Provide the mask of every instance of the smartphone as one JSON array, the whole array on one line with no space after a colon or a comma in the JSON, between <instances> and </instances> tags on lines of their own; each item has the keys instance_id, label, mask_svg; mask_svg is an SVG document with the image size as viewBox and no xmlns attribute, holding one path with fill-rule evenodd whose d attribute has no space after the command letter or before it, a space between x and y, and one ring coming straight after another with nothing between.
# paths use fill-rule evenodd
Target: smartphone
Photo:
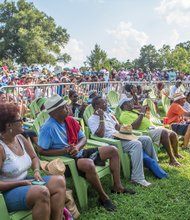
<instances>
[{"instance_id":1,"label":"smartphone","mask_svg":"<svg viewBox=\"0 0 190 220\"><path fill-rule=\"evenodd\" d=\"M32 185L45 185L47 183L43 181L34 181L36 180L32 181Z\"/></svg>"}]
</instances>

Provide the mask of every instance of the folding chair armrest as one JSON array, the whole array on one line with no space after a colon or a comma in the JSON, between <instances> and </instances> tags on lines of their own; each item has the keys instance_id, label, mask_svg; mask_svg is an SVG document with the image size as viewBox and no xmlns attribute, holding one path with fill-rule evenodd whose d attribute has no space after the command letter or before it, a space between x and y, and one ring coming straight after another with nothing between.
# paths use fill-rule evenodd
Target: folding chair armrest
<instances>
[{"instance_id":1,"label":"folding chair armrest","mask_svg":"<svg viewBox=\"0 0 190 220\"><path fill-rule=\"evenodd\" d=\"M138 136L142 135L142 131L132 130L132 133L137 136Z\"/></svg>"},{"instance_id":2,"label":"folding chair armrest","mask_svg":"<svg viewBox=\"0 0 190 220\"><path fill-rule=\"evenodd\" d=\"M103 146L107 146L110 144L104 143L99 141L93 140L88 139L87 142L87 146L88 144L91 145L99 147Z\"/></svg>"},{"instance_id":3,"label":"folding chair armrest","mask_svg":"<svg viewBox=\"0 0 190 220\"><path fill-rule=\"evenodd\" d=\"M104 142L110 144L116 145L120 144L120 140L119 140L108 138L102 137L104 138L93 135L91 135L91 137L92 139L100 142Z\"/></svg>"}]
</instances>

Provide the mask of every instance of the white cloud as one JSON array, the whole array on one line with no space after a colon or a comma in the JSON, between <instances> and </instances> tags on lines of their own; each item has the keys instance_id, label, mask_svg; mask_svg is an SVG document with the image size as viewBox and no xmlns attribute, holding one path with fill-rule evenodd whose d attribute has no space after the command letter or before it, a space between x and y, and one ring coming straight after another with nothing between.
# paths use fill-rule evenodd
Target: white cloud
<instances>
[{"instance_id":1,"label":"white cloud","mask_svg":"<svg viewBox=\"0 0 190 220\"><path fill-rule=\"evenodd\" d=\"M188 0L162 0L160 4L156 9L160 14L162 16L163 16L167 23L170 24L178 25L182 27L188 27L190 22L190 1Z\"/></svg>"},{"instance_id":2,"label":"white cloud","mask_svg":"<svg viewBox=\"0 0 190 220\"><path fill-rule=\"evenodd\" d=\"M83 51L84 46L83 42L76 40L78 39L70 38L69 42L66 46L64 50L64 52L69 54L72 58L72 59L66 66L73 67L75 67L73 66L78 67L82 66L85 59L84 50Z\"/></svg>"},{"instance_id":3,"label":"white cloud","mask_svg":"<svg viewBox=\"0 0 190 220\"><path fill-rule=\"evenodd\" d=\"M112 48L108 50L108 53L110 57L115 57L119 60L124 61L128 59L132 59L137 58L139 54L139 50L142 46L146 44L148 40L148 35L143 32L141 32L135 29L130 22L120 22L116 28L112 30L107 30L107 33L115 38Z\"/></svg>"},{"instance_id":4,"label":"white cloud","mask_svg":"<svg viewBox=\"0 0 190 220\"><path fill-rule=\"evenodd\" d=\"M176 29L174 29L168 32L170 33L168 34L164 37L164 40L161 35L161 37L158 41L154 42L154 44L157 50L158 49L163 48L161 47L165 44L166 45L170 45L172 49L173 48L177 45L175 44L178 44L180 41L180 35Z\"/></svg>"}]
</instances>

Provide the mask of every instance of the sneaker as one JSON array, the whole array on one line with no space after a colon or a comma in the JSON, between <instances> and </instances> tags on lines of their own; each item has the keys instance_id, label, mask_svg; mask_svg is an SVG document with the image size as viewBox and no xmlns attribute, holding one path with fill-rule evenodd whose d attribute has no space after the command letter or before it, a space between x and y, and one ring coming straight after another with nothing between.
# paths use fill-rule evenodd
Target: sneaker
<instances>
[{"instance_id":1,"label":"sneaker","mask_svg":"<svg viewBox=\"0 0 190 220\"><path fill-rule=\"evenodd\" d=\"M132 181L132 183L140 185L144 187L148 187L152 184L151 183L145 180L138 180L136 181Z\"/></svg>"},{"instance_id":2,"label":"sneaker","mask_svg":"<svg viewBox=\"0 0 190 220\"><path fill-rule=\"evenodd\" d=\"M112 202L110 199L107 199L103 201L100 199L98 201L100 205L104 207L106 210L111 212L116 211L116 207Z\"/></svg>"}]
</instances>

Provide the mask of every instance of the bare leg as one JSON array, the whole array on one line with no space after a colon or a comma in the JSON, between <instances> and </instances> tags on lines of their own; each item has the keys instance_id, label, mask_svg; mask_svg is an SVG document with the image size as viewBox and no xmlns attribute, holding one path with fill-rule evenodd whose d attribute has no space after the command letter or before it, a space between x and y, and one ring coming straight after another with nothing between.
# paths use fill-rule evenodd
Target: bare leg
<instances>
[{"instance_id":1,"label":"bare leg","mask_svg":"<svg viewBox=\"0 0 190 220\"><path fill-rule=\"evenodd\" d=\"M49 182L48 183L47 187L49 190L50 194L51 212L51 219L54 220L62 220L63 211L65 202L66 191L65 178L62 176L52 176Z\"/></svg>"},{"instance_id":2,"label":"bare leg","mask_svg":"<svg viewBox=\"0 0 190 220\"><path fill-rule=\"evenodd\" d=\"M189 141L190 137L190 125L189 125L185 135L184 136L184 147L187 148L188 148Z\"/></svg>"},{"instance_id":3,"label":"bare leg","mask_svg":"<svg viewBox=\"0 0 190 220\"><path fill-rule=\"evenodd\" d=\"M109 198L107 195L104 191L99 178L96 172L94 162L90 159L84 158L82 158L77 161L77 165L79 170L85 173L86 178L88 181L95 189L98 193L101 200L104 201Z\"/></svg>"},{"instance_id":4,"label":"bare leg","mask_svg":"<svg viewBox=\"0 0 190 220\"><path fill-rule=\"evenodd\" d=\"M100 156L102 160L110 159L110 169L113 176L114 184L114 190L118 192L121 191L122 191L123 187L120 180L120 162L118 153L117 148L113 146L108 146L110 147L103 147L99 148L99 150Z\"/></svg>"},{"instance_id":5,"label":"bare leg","mask_svg":"<svg viewBox=\"0 0 190 220\"><path fill-rule=\"evenodd\" d=\"M27 205L32 208L32 219L35 220L43 219L44 220L49 220L50 218L50 194L48 188L44 186L32 186L27 195L26 202L27 200Z\"/></svg>"},{"instance_id":6,"label":"bare leg","mask_svg":"<svg viewBox=\"0 0 190 220\"><path fill-rule=\"evenodd\" d=\"M167 130L163 130L161 134L161 136L160 143L163 144L163 145L165 148L168 154L170 159L169 163L171 164L169 165L180 166L180 164L176 159L173 154L172 149L172 147L170 141L169 135Z\"/></svg>"},{"instance_id":7,"label":"bare leg","mask_svg":"<svg viewBox=\"0 0 190 220\"><path fill-rule=\"evenodd\" d=\"M185 158L183 156L179 154L178 149L178 138L176 133L172 131L171 132L169 135L170 140L172 148L173 148L173 152L175 157L178 158Z\"/></svg>"}]
</instances>

